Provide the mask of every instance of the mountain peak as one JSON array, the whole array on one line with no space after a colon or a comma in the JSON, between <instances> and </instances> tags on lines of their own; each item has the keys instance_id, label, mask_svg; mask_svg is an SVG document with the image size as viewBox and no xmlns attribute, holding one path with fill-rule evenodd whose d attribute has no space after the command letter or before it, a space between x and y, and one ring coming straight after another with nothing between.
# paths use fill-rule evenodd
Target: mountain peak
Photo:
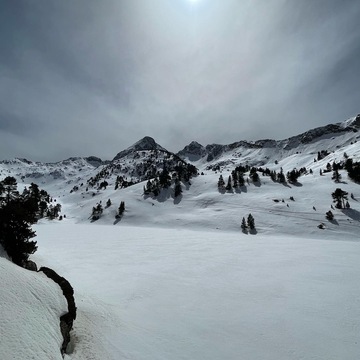
<instances>
[{"instance_id":1,"label":"mountain peak","mask_svg":"<svg viewBox=\"0 0 360 360\"><path fill-rule=\"evenodd\" d=\"M158 147L159 146L152 137L148 136L145 136L145 137L141 139L131 146L132 149L133 147L136 151L147 150L156 150Z\"/></svg>"},{"instance_id":2,"label":"mountain peak","mask_svg":"<svg viewBox=\"0 0 360 360\"><path fill-rule=\"evenodd\" d=\"M181 157L187 158L191 161L196 161L198 160L206 154L206 149L202 145L195 141L192 141L189 145L185 146L184 149L177 153Z\"/></svg>"},{"instance_id":3,"label":"mountain peak","mask_svg":"<svg viewBox=\"0 0 360 360\"><path fill-rule=\"evenodd\" d=\"M156 142L153 138L149 136L145 136L145 137L141 139L125 150L124 150L120 152L115 156L113 160L117 160L122 158L133 152L137 151L156 150L167 151L167 150L158 144Z\"/></svg>"}]
</instances>

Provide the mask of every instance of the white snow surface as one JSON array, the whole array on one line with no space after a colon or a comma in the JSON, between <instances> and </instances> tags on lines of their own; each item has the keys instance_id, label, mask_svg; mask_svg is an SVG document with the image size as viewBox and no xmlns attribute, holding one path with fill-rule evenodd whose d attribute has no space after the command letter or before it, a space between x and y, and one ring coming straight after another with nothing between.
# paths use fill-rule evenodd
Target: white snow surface
<instances>
[{"instance_id":1,"label":"white snow surface","mask_svg":"<svg viewBox=\"0 0 360 360\"><path fill-rule=\"evenodd\" d=\"M19 360L23 359L50 360L62 359L60 350L63 339L60 330L60 316L67 312L67 304L60 287L42 273L38 273L27 270L17 266L5 258L0 257L0 307L1 311L0 336L0 359L5 360L15 359Z\"/></svg>"},{"instance_id":2,"label":"white snow surface","mask_svg":"<svg viewBox=\"0 0 360 360\"><path fill-rule=\"evenodd\" d=\"M230 232L172 229L65 224L57 226L45 225L37 226L39 250L33 258L41 265L50 265L70 281L75 288L79 315L74 328L74 350L69 359L275 359L357 359L360 353L359 335L360 303L360 289L358 285L360 247L359 242L344 238L339 241L301 237L300 233L293 236L253 236Z\"/></svg>"}]
</instances>

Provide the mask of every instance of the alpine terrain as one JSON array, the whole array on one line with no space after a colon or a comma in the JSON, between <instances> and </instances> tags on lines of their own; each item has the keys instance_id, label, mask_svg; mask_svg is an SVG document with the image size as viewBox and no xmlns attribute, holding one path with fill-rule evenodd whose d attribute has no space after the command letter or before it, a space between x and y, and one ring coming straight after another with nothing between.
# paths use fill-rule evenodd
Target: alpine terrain
<instances>
[{"instance_id":1,"label":"alpine terrain","mask_svg":"<svg viewBox=\"0 0 360 360\"><path fill-rule=\"evenodd\" d=\"M202 145L195 140L176 153L169 151L147 136L115 155L112 160L103 160L95 156L70 158L56 163L41 163L19 158L0 161L0 198L2 207L0 233L0 304L2 320L0 324L0 359L149 359L237 359L251 360L328 359L358 359L360 352L360 261L360 115L347 120L311 130L284 140L240 141L225 145L218 144ZM29 225L36 234L27 232L28 247L22 247L20 228ZM20 234L12 237L11 226ZM76 316L66 317L76 310ZM72 302L72 288L76 305Z\"/></svg>"}]
</instances>

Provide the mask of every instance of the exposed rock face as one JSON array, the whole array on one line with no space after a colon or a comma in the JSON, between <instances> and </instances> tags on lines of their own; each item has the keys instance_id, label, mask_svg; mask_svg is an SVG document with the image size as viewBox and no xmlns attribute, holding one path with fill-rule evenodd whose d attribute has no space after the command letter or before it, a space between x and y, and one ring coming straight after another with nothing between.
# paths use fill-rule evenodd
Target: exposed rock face
<instances>
[{"instance_id":1,"label":"exposed rock face","mask_svg":"<svg viewBox=\"0 0 360 360\"><path fill-rule=\"evenodd\" d=\"M72 287L68 281L64 278L60 276L53 270L46 267L42 267L38 270L44 272L45 275L50 278L59 285L62 290L65 297L68 303L68 312L60 317L60 327L64 340L61 349L61 353L64 354L68 345L70 341L70 332L73 326L73 322L76 318L76 307L74 297L74 292Z\"/></svg>"},{"instance_id":2,"label":"exposed rock face","mask_svg":"<svg viewBox=\"0 0 360 360\"><path fill-rule=\"evenodd\" d=\"M205 147L195 141L192 141L189 145L185 146L184 149L177 153L177 155L183 158L187 158L191 161L196 161L205 156L207 152L206 151Z\"/></svg>"},{"instance_id":3,"label":"exposed rock face","mask_svg":"<svg viewBox=\"0 0 360 360\"><path fill-rule=\"evenodd\" d=\"M360 114L358 114L355 119L353 123L354 126L359 127L360 127Z\"/></svg>"},{"instance_id":4,"label":"exposed rock face","mask_svg":"<svg viewBox=\"0 0 360 360\"><path fill-rule=\"evenodd\" d=\"M211 144L213 145L208 145L206 146L206 150L208 154L207 159L208 162L213 160L215 159L219 156L225 151L226 147L225 145L215 144Z\"/></svg>"},{"instance_id":5,"label":"exposed rock face","mask_svg":"<svg viewBox=\"0 0 360 360\"><path fill-rule=\"evenodd\" d=\"M125 150L124 150L120 152L115 156L113 160L117 160L122 158L134 152L138 151L155 150L159 150L167 152L167 150L155 142L155 141L152 137L146 136L140 140Z\"/></svg>"},{"instance_id":6,"label":"exposed rock face","mask_svg":"<svg viewBox=\"0 0 360 360\"><path fill-rule=\"evenodd\" d=\"M103 164L104 163L100 158L93 156L89 156L91 157L86 157L85 160L90 164L95 167L97 167Z\"/></svg>"}]
</instances>

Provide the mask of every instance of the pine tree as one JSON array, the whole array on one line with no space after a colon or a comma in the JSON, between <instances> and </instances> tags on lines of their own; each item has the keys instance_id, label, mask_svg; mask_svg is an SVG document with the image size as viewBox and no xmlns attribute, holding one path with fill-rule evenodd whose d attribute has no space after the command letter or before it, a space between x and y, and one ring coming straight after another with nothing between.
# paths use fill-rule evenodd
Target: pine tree
<instances>
[{"instance_id":1,"label":"pine tree","mask_svg":"<svg viewBox=\"0 0 360 360\"><path fill-rule=\"evenodd\" d=\"M326 219L330 221L334 219L334 216L331 210L330 209L327 213L326 211Z\"/></svg>"},{"instance_id":2,"label":"pine tree","mask_svg":"<svg viewBox=\"0 0 360 360\"><path fill-rule=\"evenodd\" d=\"M341 208L345 208L345 200L347 200L347 197L348 193L339 188L338 188L331 194L333 198L333 202L335 203L335 207L341 209Z\"/></svg>"},{"instance_id":3,"label":"pine tree","mask_svg":"<svg viewBox=\"0 0 360 360\"><path fill-rule=\"evenodd\" d=\"M239 184L238 183L238 175L237 171L232 171L232 175L233 185L234 188L238 188Z\"/></svg>"},{"instance_id":4,"label":"pine tree","mask_svg":"<svg viewBox=\"0 0 360 360\"><path fill-rule=\"evenodd\" d=\"M232 180L231 175L229 175L227 185L225 188L227 191L231 191L232 189Z\"/></svg>"},{"instance_id":5,"label":"pine tree","mask_svg":"<svg viewBox=\"0 0 360 360\"><path fill-rule=\"evenodd\" d=\"M19 194L17 190L17 183L15 178L13 177L7 176L2 182L2 191L0 195L2 200L7 204L12 200L18 198Z\"/></svg>"},{"instance_id":6,"label":"pine tree","mask_svg":"<svg viewBox=\"0 0 360 360\"><path fill-rule=\"evenodd\" d=\"M29 201L21 196L17 190L16 178L8 177L0 182L0 243L11 258L13 262L21 266L28 259L29 255L34 253L37 250L36 241L29 240L35 237L35 232L31 229L31 225L36 221L36 216L32 209Z\"/></svg>"},{"instance_id":7,"label":"pine tree","mask_svg":"<svg viewBox=\"0 0 360 360\"><path fill-rule=\"evenodd\" d=\"M245 180L243 174L244 173L239 173L238 178L238 183L240 187L243 187L245 184Z\"/></svg>"},{"instance_id":8,"label":"pine tree","mask_svg":"<svg viewBox=\"0 0 360 360\"><path fill-rule=\"evenodd\" d=\"M248 216L247 220L247 224L250 230L254 230L255 228L255 222L254 218L251 213Z\"/></svg>"},{"instance_id":9,"label":"pine tree","mask_svg":"<svg viewBox=\"0 0 360 360\"><path fill-rule=\"evenodd\" d=\"M257 169L253 167L252 169L251 167L250 173L249 175L253 182L254 183L258 182L259 180L259 176L256 170Z\"/></svg>"},{"instance_id":10,"label":"pine tree","mask_svg":"<svg viewBox=\"0 0 360 360\"><path fill-rule=\"evenodd\" d=\"M224 189L225 185L225 183L222 175L220 174L218 182L218 187L220 190Z\"/></svg>"},{"instance_id":11,"label":"pine tree","mask_svg":"<svg viewBox=\"0 0 360 360\"><path fill-rule=\"evenodd\" d=\"M182 189L180 181L177 177L175 181L174 196L177 197L182 193Z\"/></svg>"},{"instance_id":12,"label":"pine tree","mask_svg":"<svg viewBox=\"0 0 360 360\"><path fill-rule=\"evenodd\" d=\"M283 172L283 170L281 167L280 171L281 172L277 174L277 180L281 183L285 183L286 181L285 176Z\"/></svg>"},{"instance_id":13,"label":"pine tree","mask_svg":"<svg viewBox=\"0 0 360 360\"><path fill-rule=\"evenodd\" d=\"M246 232L247 228L247 226L245 218L243 216L241 224L241 228L243 232Z\"/></svg>"},{"instance_id":14,"label":"pine tree","mask_svg":"<svg viewBox=\"0 0 360 360\"><path fill-rule=\"evenodd\" d=\"M94 207L92 209L92 215L91 217L93 221L94 219L94 221L99 219L103 211L102 205L99 203Z\"/></svg>"},{"instance_id":15,"label":"pine tree","mask_svg":"<svg viewBox=\"0 0 360 360\"><path fill-rule=\"evenodd\" d=\"M171 184L171 178L168 171L165 166L164 166L163 170L159 176L159 182L161 187L164 188L168 188Z\"/></svg>"},{"instance_id":16,"label":"pine tree","mask_svg":"<svg viewBox=\"0 0 360 360\"><path fill-rule=\"evenodd\" d=\"M119 216L122 216L125 210L125 202L123 201L121 201L120 205L118 210Z\"/></svg>"},{"instance_id":17,"label":"pine tree","mask_svg":"<svg viewBox=\"0 0 360 360\"><path fill-rule=\"evenodd\" d=\"M339 183L341 179L341 175L337 169L333 171L332 180L333 180L337 183Z\"/></svg>"}]
</instances>

